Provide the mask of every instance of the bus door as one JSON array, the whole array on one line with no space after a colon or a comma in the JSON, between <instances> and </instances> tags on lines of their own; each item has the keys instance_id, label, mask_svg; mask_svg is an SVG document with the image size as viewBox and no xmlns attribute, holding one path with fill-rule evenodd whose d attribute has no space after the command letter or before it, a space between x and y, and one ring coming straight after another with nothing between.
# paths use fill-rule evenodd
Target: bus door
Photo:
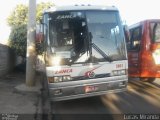
<instances>
[{"instance_id":1,"label":"bus door","mask_svg":"<svg viewBox=\"0 0 160 120\"><path fill-rule=\"evenodd\" d=\"M132 28L128 31L130 31L130 39L128 43L127 42L128 56L128 61L129 59L128 64L129 68L128 73L129 71L129 76L134 77L136 77L140 75L140 56L139 58L141 51L140 53L141 46L140 48L142 36L142 26L139 26L137 27Z\"/></svg>"}]
</instances>

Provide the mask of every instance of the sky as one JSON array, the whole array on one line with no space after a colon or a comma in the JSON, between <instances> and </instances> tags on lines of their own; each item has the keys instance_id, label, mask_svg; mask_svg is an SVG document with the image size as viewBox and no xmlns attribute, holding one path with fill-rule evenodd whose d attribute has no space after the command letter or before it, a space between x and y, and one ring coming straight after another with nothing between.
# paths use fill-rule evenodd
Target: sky
<instances>
[{"instance_id":1,"label":"sky","mask_svg":"<svg viewBox=\"0 0 160 120\"><path fill-rule=\"evenodd\" d=\"M124 22L125 20L127 24L130 25L139 21L146 19L160 19L160 12L159 14L160 9L159 0L37 0L37 3L42 2L53 2L54 4L58 6L65 5L85 4L98 5L113 5L117 7L119 9L121 17ZM6 21L7 18L11 13L18 3L19 4L27 4L28 6L29 0L4 0L0 5L0 43L4 43L5 44L7 39L8 39L10 33L10 29Z\"/></svg>"}]
</instances>

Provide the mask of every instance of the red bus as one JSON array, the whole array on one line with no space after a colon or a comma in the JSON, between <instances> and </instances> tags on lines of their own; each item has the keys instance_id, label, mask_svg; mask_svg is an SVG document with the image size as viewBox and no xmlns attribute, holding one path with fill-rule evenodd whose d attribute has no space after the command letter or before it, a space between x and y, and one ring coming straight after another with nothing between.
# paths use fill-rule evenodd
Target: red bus
<instances>
[{"instance_id":1,"label":"red bus","mask_svg":"<svg viewBox=\"0 0 160 120\"><path fill-rule=\"evenodd\" d=\"M130 35L130 39L127 42L128 58L129 62L128 64L129 70L128 70L130 78L131 77L139 77L141 81L153 82L155 79L156 78L160 77L160 19L149 19L137 23L133 25L129 26Z\"/></svg>"}]
</instances>

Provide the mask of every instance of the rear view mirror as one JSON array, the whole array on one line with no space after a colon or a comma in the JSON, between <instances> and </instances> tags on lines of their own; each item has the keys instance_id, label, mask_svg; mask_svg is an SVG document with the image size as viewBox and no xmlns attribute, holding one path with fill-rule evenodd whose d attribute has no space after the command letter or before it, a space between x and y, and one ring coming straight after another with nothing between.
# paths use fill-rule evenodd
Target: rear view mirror
<instances>
[{"instance_id":1,"label":"rear view mirror","mask_svg":"<svg viewBox=\"0 0 160 120\"><path fill-rule=\"evenodd\" d=\"M40 33L37 33L36 36L36 44L41 44L44 40L44 35L41 31Z\"/></svg>"},{"instance_id":2,"label":"rear view mirror","mask_svg":"<svg viewBox=\"0 0 160 120\"><path fill-rule=\"evenodd\" d=\"M43 24L40 24L36 25L36 44L39 44L43 42L44 40L43 28Z\"/></svg>"},{"instance_id":3,"label":"rear view mirror","mask_svg":"<svg viewBox=\"0 0 160 120\"><path fill-rule=\"evenodd\" d=\"M130 34L129 29L127 25L124 25L123 27L125 38L126 42L129 43L130 39Z\"/></svg>"},{"instance_id":4,"label":"rear view mirror","mask_svg":"<svg viewBox=\"0 0 160 120\"><path fill-rule=\"evenodd\" d=\"M43 52L43 48L44 44L43 46L44 41L44 37L43 28L43 24L38 24L36 27L36 41L35 39L36 44L36 48L37 54L42 54Z\"/></svg>"},{"instance_id":5,"label":"rear view mirror","mask_svg":"<svg viewBox=\"0 0 160 120\"><path fill-rule=\"evenodd\" d=\"M39 24L43 24L43 20L41 18L39 22L41 23Z\"/></svg>"}]
</instances>

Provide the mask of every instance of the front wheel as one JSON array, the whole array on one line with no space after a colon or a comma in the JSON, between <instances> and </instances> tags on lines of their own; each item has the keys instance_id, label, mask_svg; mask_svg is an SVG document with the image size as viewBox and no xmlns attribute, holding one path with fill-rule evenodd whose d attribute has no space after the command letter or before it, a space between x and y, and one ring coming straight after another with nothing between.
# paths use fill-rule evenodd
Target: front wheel
<instances>
[{"instance_id":1,"label":"front wheel","mask_svg":"<svg viewBox=\"0 0 160 120\"><path fill-rule=\"evenodd\" d=\"M150 77L152 78L140 78L140 80L144 82L148 82L152 83L156 78L154 77Z\"/></svg>"}]
</instances>

